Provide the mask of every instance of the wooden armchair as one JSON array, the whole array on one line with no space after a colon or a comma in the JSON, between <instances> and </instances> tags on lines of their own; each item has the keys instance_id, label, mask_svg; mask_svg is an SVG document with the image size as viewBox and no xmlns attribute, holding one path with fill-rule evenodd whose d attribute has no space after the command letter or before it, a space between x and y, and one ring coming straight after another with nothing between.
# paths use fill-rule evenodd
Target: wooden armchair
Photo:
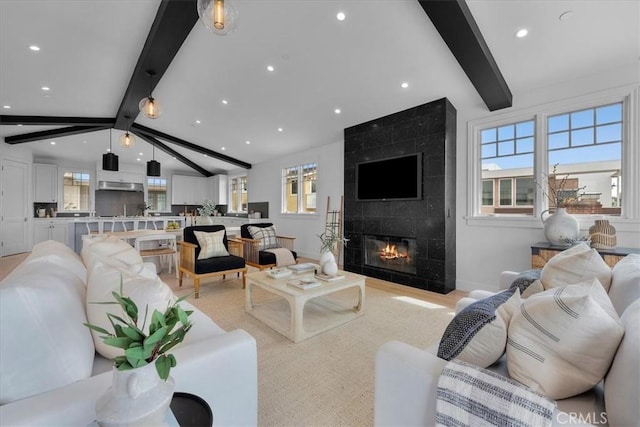
<instances>
[{"instance_id":1,"label":"wooden armchair","mask_svg":"<svg viewBox=\"0 0 640 427\"><path fill-rule=\"evenodd\" d=\"M254 239L249 231L248 227L258 227L262 228L274 226L272 223L254 223L252 224L243 224L240 229L240 237L235 239L242 244L242 251L246 264L252 266L261 270L271 268L277 265L275 254L260 249L262 240ZM294 260L297 262L297 253L293 250L295 237L280 236L276 236L277 247L289 249Z\"/></svg>"},{"instance_id":2,"label":"wooden armchair","mask_svg":"<svg viewBox=\"0 0 640 427\"><path fill-rule=\"evenodd\" d=\"M225 279L227 274L237 273L238 277L242 273L242 279L243 289L246 285L246 275L247 269L244 258L242 256L242 245L235 241L227 240L226 230L223 225L203 225L184 228L183 233L183 241L179 242L180 248L179 283L181 287L184 274L193 278L194 282L195 298L199 298L200 279L219 276ZM210 233L221 230L225 230L223 241L225 247L230 254L226 256L217 256L205 259L198 259L201 249L196 237L193 231L200 231Z\"/></svg>"}]
</instances>

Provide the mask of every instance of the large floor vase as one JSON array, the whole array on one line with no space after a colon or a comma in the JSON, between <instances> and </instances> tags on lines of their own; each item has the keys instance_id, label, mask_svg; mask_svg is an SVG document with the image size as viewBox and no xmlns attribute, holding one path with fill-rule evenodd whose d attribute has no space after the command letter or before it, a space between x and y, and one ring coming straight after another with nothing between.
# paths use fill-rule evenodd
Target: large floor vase
<instances>
[{"instance_id":1,"label":"large floor vase","mask_svg":"<svg viewBox=\"0 0 640 427\"><path fill-rule=\"evenodd\" d=\"M567 213L566 208L557 208L555 213L549 214L547 209L541 213L541 220L543 224L545 237L551 245L568 246L579 237L580 230L578 220L571 215ZM547 214L545 219L545 213Z\"/></svg>"},{"instance_id":2,"label":"large floor vase","mask_svg":"<svg viewBox=\"0 0 640 427\"><path fill-rule=\"evenodd\" d=\"M96 415L98 424L102 427L143 426L167 426L166 416L174 391L174 381L170 376L166 382L160 378L156 370L155 363L151 363L140 368L122 371L113 368L113 384L98 400L96 404Z\"/></svg>"}]
</instances>

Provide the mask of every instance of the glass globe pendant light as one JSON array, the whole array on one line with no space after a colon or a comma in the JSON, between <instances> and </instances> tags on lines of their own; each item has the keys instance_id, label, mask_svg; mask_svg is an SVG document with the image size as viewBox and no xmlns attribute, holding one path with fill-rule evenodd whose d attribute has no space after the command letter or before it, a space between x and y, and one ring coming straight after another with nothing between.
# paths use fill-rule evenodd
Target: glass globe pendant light
<instances>
[{"instance_id":1,"label":"glass globe pendant light","mask_svg":"<svg viewBox=\"0 0 640 427\"><path fill-rule=\"evenodd\" d=\"M198 14L202 22L206 28L219 35L225 35L234 31L238 24L238 12L231 0L198 0L197 5Z\"/></svg>"},{"instance_id":2,"label":"glass globe pendant light","mask_svg":"<svg viewBox=\"0 0 640 427\"><path fill-rule=\"evenodd\" d=\"M135 144L135 138L131 133L130 135L128 127L125 133L126 134L121 135L119 139L120 141L121 146L125 148L130 148L134 146ZM125 116L125 117L128 121L131 117Z\"/></svg>"},{"instance_id":3,"label":"glass globe pendant light","mask_svg":"<svg viewBox=\"0 0 640 427\"><path fill-rule=\"evenodd\" d=\"M156 73L152 71L146 71L150 79L150 83L149 96L142 99L139 103L139 109L141 113L145 116L150 119L155 119L159 117L161 113L161 109L160 104L157 100L153 98L152 94L153 86L153 77Z\"/></svg>"}]
</instances>

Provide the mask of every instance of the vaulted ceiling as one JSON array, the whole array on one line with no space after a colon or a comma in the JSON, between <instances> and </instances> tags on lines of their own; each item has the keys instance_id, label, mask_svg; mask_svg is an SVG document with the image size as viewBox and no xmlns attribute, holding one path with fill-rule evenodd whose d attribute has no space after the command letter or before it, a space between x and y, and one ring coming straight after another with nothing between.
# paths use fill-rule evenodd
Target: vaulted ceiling
<instances>
[{"instance_id":1,"label":"vaulted ceiling","mask_svg":"<svg viewBox=\"0 0 640 427\"><path fill-rule=\"evenodd\" d=\"M583 76L637 63L640 56L639 39L640 1L521 1L469 0L467 11L443 11L440 2L407 0L379 1L237 0L241 23L234 33L217 37L196 21L153 91L154 97L162 102L163 114L154 121L138 115L132 128L141 136L133 149L123 149L116 143L121 131L114 131L114 150L126 164L151 159L151 142L167 149L154 154L164 167L208 173L219 173L342 139L342 128L446 96L458 109L492 103L477 85L477 79L456 60L454 42L474 34L487 42L474 51L492 53L471 61L472 69L500 70L505 80L490 91L501 99ZM75 123L96 131L27 142L38 158L65 158L71 161L97 161L109 146L109 131L96 129L109 127L113 121L120 130L126 111L140 98L139 87L149 64L140 63L148 35L163 4L158 0L0 0L0 102L3 116L81 117L99 119L96 123ZM4 138L66 127L52 122L43 127L2 122L0 136ZM456 16L463 20L448 37L425 12L436 6L447 17ZM529 28L530 35L520 40L513 35L521 27ZM347 15L343 22L335 19L339 10ZM195 1L189 1L194 9L186 19L194 19ZM465 23L476 21L477 27L464 28ZM32 44L41 47L38 52L28 49ZM559 19L568 10L570 19Z\"/></svg>"}]
</instances>

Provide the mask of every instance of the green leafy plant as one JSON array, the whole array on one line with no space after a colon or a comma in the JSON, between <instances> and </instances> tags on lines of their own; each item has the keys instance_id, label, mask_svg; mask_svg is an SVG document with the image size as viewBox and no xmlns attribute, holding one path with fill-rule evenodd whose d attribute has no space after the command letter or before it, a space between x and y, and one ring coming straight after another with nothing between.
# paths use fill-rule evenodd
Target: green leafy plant
<instances>
[{"instance_id":1,"label":"green leafy plant","mask_svg":"<svg viewBox=\"0 0 640 427\"><path fill-rule=\"evenodd\" d=\"M154 361L159 377L166 381L169 376L170 369L177 364L175 357L167 352L181 342L192 325L188 318L194 311L184 311L179 304L185 297L180 298L172 305L168 306L164 313L154 310L149 327L149 335L145 335L144 328L148 313L148 306L146 307L141 326L138 326L139 314L138 308L134 301L123 295L121 282L120 292L111 292L116 301L96 303L100 304L114 304L119 305L124 313L122 317L111 313L106 314L113 328L113 334L101 327L87 323L83 325L103 335L101 338L105 344L125 350L124 355L114 358L114 364L117 369L122 371L142 367Z\"/></svg>"},{"instance_id":2,"label":"green leafy plant","mask_svg":"<svg viewBox=\"0 0 640 427\"><path fill-rule=\"evenodd\" d=\"M332 229L328 228L321 234L316 236L320 237L321 245L321 252L331 252L335 249L336 244L341 243L346 247L348 239L342 237Z\"/></svg>"},{"instance_id":3,"label":"green leafy plant","mask_svg":"<svg viewBox=\"0 0 640 427\"><path fill-rule=\"evenodd\" d=\"M213 215L217 207L217 205L210 200L207 199L202 202L202 207L197 209L200 216L209 216Z\"/></svg>"}]
</instances>

